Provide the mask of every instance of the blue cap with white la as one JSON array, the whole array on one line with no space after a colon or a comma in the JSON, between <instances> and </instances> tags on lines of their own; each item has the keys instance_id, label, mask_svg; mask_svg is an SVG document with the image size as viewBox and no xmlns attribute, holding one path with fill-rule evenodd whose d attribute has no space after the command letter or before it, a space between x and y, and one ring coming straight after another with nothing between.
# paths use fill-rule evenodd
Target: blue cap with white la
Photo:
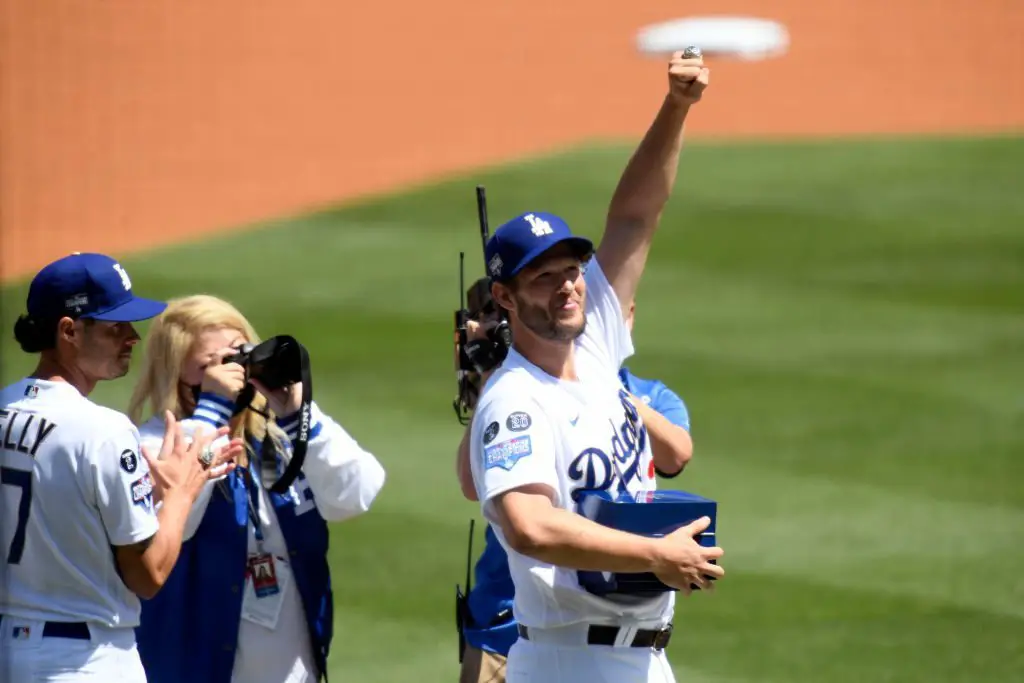
<instances>
[{"instance_id":1,"label":"blue cap with white la","mask_svg":"<svg viewBox=\"0 0 1024 683\"><path fill-rule=\"evenodd\" d=\"M166 303L134 296L128 274L117 261L103 254L75 252L44 267L31 282L27 300L28 316L41 319L62 317L83 318L116 322L131 322L149 319L159 315L166 307Z\"/></svg>"},{"instance_id":2,"label":"blue cap with white la","mask_svg":"<svg viewBox=\"0 0 1024 683\"><path fill-rule=\"evenodd\" d=\"M485 255L488 273L493 281L508 281L529 264L554 246L565 243L574 248L582 258L594 250L590 239L574 235L565 220L555 214L544 212L529 212L517 216L500 226L486 244Z\"/></svg>"}]
</instances>

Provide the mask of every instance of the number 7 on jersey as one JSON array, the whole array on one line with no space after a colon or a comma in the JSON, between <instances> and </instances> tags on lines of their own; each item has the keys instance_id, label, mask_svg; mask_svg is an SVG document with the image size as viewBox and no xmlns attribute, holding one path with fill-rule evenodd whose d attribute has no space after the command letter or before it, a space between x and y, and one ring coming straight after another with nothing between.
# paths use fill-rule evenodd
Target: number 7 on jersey
<instances>
[{"instance_id":1,"label":"number 7 on jersey","mask_svg":"<svg viewBox=\"0 0 1024 683\"><path fill-rule=\"evenodd\" d=\"M0 467L0 484L21 489L21 493L18 506L15 533L12 538L6 560L8 564L19 564L24 549L27 523L31 506L32 472L6 467Z\"/></svg>"}]
</instances>

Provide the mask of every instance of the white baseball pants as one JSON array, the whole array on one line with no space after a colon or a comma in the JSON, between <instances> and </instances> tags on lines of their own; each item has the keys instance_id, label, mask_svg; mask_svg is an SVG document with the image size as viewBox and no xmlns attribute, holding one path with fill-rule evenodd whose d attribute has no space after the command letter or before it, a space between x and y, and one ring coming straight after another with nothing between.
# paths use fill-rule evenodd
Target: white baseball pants
<instances>
[{"instance_id":1,"label":"white baseball pants","mask_svg":"<svg viewBox=\"0 0 1024 683\"><path fill-rule=\"evenodd\" d=\"M674 673L664 652L646 648L576 644L557 642L562 639L545 640L542 634L532 630L530 640L519 638L512 647L507 660L506 683L675 683Z\"/></svg>"},{"instance_id":2,"label":"white baseball pants","mask_svg":"<svg viewBox=\"0 0 1024 683\"><path fill-rule=\"evenodd\" d=\"M134 630L129 628L110 629L94 624L89 624L90 640L59 637L43 637L44 621L5 616L0 619L0 683L146 683L146 675L136 648Z\"/></svg>"}]
</instances>

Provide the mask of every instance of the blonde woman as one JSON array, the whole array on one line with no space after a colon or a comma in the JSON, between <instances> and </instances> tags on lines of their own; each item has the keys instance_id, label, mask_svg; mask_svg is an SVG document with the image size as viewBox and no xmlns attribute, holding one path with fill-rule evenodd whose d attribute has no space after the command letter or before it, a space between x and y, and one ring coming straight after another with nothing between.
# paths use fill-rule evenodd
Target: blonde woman
<instances>
[{"instance_id":1,"label":"blonde woman","mask_svg":"<svg viewBox=\"0 0 1024 683\"><path fill-rule=\"evenodd\" d=\"M367 511L384 483L385 473L379 462L314 403L307 452L302 471L286 494L269 492L290 457L292 440L297 433L302 384L271 392L255 381L247 382L242 366L221 361L243 344L260 342L247 319L228 302L212 296L198 295L172 300L150 327L140 376L127 413L139 427L144 443L162 438L162 422L154 417L171 410L187 433L229 425L231 435L243 438L247 448L234 471L207 485L191 510L181 556L161 594L144 604L137 640L149 683L315 683L324 677L333 624L331 580L327 558L328 522L347 519Z\"/></svg>"}]
</instances>

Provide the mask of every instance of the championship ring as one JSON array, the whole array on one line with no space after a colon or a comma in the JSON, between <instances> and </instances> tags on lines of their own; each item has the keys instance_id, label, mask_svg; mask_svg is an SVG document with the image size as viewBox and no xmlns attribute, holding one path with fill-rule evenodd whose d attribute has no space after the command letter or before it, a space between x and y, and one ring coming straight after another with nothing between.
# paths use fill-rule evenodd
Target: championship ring
<instances>
[{"instance_id":1,"label":"championship ring","mask_svg":"<svg viewBox=\"0 0 1024 683\"><path fill-rule=\"evenodd\" d=\"M209 468L214 460L214 453L213 448L208 444L202 451L199 456L199 460L205 468Z\"/></svg>"}]
</instances>

